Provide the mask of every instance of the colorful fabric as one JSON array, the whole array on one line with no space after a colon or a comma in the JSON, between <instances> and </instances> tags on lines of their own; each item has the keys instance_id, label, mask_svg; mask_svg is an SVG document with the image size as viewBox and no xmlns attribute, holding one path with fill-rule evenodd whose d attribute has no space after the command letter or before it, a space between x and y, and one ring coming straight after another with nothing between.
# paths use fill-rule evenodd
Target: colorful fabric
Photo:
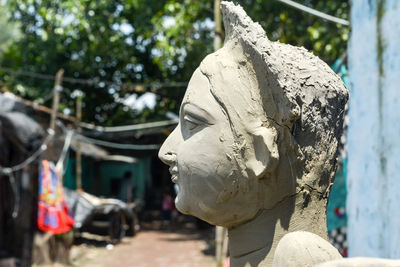
<instances>
[{"instance_id":1,"label":"colorful fabric","mask_svg":"<svg viewBox=\"0 0 400 267\"><path fill-rule=\"evenodd\" d=\"M39 176L39 196L38 219L38 227L41 231L48 232L55 234L61 234L69 231L73 228L74 222L69 213L69 208L64 198L63 188L60 180L58 176L53 163L46 160L41 161Z\"/></svg>"},{"instance_id":2,"label":"colorful fabric","mask_svg":"<svg viewBox=\"0 0 400 267\"><path fill-rule=\"evenodd\" d=\"M348 255L347 233L347 227L345 226L346 227L341 227L336 229L329 232L328 233L331 244L336 248L337 248L343 257L347 257Z\"/></svg>"},{"instance_id":3,"label":"colorful fabric","mask_svg":"<svg viewBox=\"0 0 400 267\"><path fill-rule=\"evenodd\" d=\"M340 146L341 148L340 152L341 156L340 157L341 165L336 173L333 185L330 192L327 208L327 224L328 232L331 244L335 246L344 257L347 257L347 237L346 233L347 229L346 201L347 197L347 190L346 186L347 172L346 142L345 136L348 120L347 110L344 121L344 132L342 137ZM332 67L342 79L345 84L350 90L349 83L348 72L345 64L342 64L343 59L338 59Z\"/></svg>"}]
</instances>

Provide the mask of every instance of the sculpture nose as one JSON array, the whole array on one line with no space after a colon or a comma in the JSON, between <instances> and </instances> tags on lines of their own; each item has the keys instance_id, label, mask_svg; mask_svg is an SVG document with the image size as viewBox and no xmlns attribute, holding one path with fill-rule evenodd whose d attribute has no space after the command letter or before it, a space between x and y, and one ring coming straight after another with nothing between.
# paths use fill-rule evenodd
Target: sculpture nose
<instances>
[{"instance_id":1,"label":"sculpture nose","mask_svg":"<svg viewBox=\"0 0 400 267\"><path fill-rule=\"evenodd\" d=\"M175 154L172 152L167 152L167 153L161 156L159 154L159 158L166 164L169 165L173 165L176 161L176 154Z\"/></svg>"},{"instance_id":2,"label":"sculpture nose","mask_svg":"<svg viewBox=\"0 0 400 267\"><path fill-rule=\"evenodd\" d=\"M159 151L158 156L161 161L170 166L175 164L177 159L176 158L176 153L178 145L178 139L177 134L179 126L168 136L168 137L163 144Z\"/></svg>"}]
</instances>

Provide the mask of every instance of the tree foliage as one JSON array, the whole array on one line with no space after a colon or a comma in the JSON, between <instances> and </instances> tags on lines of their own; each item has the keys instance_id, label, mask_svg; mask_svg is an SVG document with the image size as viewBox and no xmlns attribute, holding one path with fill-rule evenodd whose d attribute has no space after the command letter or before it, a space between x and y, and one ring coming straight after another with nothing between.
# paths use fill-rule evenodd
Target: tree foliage
<instances>
[{"instance_id":1,"label":"tree foliage","mask_svg":"<svg viewBox=\"0 0 400 267\"><path fill-rule=\"evenodd\" d=\"M185 87L165 87L155 88L159 94L155 108L138 111L126 107L122 102L124 98L133 93L130 87L123 86L123 83L180 82L187 81L204 56L213 51L213 1L207 0L192 1L188 0L65 0L61 1L47 0L8 0L12 19L21 25L22 37L14 43L0 59L0 66L41 73L55 74L59 68L64 68L66 76L92 80L93 84L79 84L65 83L61 101L61 110L74 110L74 91L79 90L84 93L84 120L109 125L123 124L164 119L167 111L178 112L179 102L183 95ZM348 27L334 24L271 0L242 0L238 1L253 19L262 25L270 39L292 44L305 46L330 64L345 51L349 31ZM33 99L43 99L51 92L53 81L1 73L0 78L9 89L26 98ZM337 0L318 1L314 0L299 0L302 4L341 18L347 19L349 10L349 1ZM100 81L112 81L104 84ZM49 105L50 101L44 103Z\"/></svg>"},{"instance_id":2,"label":"tree foliage","mask_svg":"<svg viewBox=\"0 0 400 267\"><path fill-rule=\"evenodd\" d=\"M9 20L9 15L7 11L7 7L3 5L0 4L0 30L1 28L0 35L0 54L9 48L10 45L20 37L20 34L19 27L18 23L11 23Z\"/></svg>"}]
</instances>

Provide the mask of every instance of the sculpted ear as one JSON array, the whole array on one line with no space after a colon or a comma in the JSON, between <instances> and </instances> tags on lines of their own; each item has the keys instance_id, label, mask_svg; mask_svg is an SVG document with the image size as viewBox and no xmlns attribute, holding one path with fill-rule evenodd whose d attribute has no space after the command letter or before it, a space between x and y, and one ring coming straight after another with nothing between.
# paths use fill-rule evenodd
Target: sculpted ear
<instances>
[{"instance_id":1,"label":"sculpted ear","mask_svg":"<svg viewBox=\"0 0 400 267\"><path fill-rule=\"evenodd\" d=\"M252 144L253 150L249 153L247 163L246 161L246 166L250 174L260 179L264 177L265 175L274 171L277 165L279 159L279 155L277 143L277 133L275 129L260 126L250 133Z\"/></svg>"}]
</instances>

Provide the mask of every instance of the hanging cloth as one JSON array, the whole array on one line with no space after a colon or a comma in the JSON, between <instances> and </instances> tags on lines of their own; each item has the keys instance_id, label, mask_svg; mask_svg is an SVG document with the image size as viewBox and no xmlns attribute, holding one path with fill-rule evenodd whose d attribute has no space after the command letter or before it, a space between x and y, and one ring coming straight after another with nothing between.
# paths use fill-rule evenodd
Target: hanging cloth
<instances>
[{"instance_id":1,"label":"hanging cloth","mask_svg":"<svg viewBox=\"0 0 400 267\"><path fill-rule=\"evenodd\" d=\"M63 188L53 163L46 160L42 160L39 173L39 196L38 219L38 227L41 231L48 232L55 234L61 234L69 231L73 228L74 222L69 213L69 208L64 198Z\"/></svg>"}]
</instances>

